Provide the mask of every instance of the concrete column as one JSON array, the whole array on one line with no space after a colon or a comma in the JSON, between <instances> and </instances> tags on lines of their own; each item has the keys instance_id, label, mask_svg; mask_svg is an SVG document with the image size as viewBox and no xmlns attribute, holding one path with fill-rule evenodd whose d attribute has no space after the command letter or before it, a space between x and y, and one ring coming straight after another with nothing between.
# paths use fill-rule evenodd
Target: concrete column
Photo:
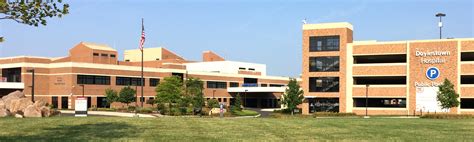
<instances>
[{"instance_id":1,"label":"concrete column","mask_svg":"<svg viewBox=\"0 0 474 142\"><path fill-rule=\"evenodd\" d=\"M304 99L303 103L302 104L302 114L305 115L309 115L309 103L307 99Z\"/></svg>"}]
</instances>

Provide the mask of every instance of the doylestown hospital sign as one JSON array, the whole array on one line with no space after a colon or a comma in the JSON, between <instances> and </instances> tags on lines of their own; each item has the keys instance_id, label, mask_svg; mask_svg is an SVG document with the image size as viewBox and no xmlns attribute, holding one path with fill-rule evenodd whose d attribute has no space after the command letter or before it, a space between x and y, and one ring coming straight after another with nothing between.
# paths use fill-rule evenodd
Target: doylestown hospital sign
<instances>
[{"instance_id":1,"label":"doylestown hospital sign","mask_svg":"<svg viewBox=\"0 0 474 142\"><path fill-rule=\"evenodd\" d=\"M446 57L450 56L452 52L448 51L432 51L428 52L416 51L415 56L420 59L420 63L423 64L430 64L433 66L428 67L425 72L425 76L432 82L415 82L415 86L418 87L435 87L439 86L442 82L435 82L436 79L439 78L440 74L441 74L440 70L436 67L436 64L445 64L447 61Z\"/></svg>"}]
</instances>

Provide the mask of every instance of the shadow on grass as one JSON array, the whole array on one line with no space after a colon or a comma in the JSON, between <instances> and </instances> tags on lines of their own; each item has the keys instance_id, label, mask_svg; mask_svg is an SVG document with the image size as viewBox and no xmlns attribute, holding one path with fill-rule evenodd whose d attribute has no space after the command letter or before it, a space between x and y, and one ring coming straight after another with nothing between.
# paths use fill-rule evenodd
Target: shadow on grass
<instances>
[{"instance_id":1,"label":"shadow on grass","mask_svg":"<svg viewBox=\"0 0 474 142\"><path fill-rule=\"evenodd\" d=\"M52 127L48 127L40 130L40 132L26 132L18 135L0 136L0 141L52 141L80 141L101 140L105 140L125 138L133 138L137 132L133 131L136 127L126 124L114 122L115 123L106 122L108 123L83 124L73 125L55 125Z\"/></svg>"}]
</instances>

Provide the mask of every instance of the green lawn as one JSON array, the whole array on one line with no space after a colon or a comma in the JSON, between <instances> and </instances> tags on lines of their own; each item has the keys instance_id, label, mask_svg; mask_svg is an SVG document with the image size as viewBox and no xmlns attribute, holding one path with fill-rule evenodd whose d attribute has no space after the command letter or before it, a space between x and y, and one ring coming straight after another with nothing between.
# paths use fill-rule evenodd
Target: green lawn
<instances>
[{"instance_id":1,"label":"green lawn","mask_svg":"<svg viewBox=\"0 0 474 142\"><path fill-rule=\"evenodd\" d=\"M215 118L135 118L101 117L73 118L75 117L53 117L51 118L27 118L23 119L7 118L0 118L0 141L24 140L29 141L47 140L66 141L74 140L78 141L91 140L140 140L209 141L231 140L266 141L323 140L343 140L350 141L355 140L388 141L474 141L474 119L447 120L425 119L400 119L378 118L365 119L359 118L337 118L333 119L297 118L227 118L223 119Z\"/></svg>"}]
</instances>

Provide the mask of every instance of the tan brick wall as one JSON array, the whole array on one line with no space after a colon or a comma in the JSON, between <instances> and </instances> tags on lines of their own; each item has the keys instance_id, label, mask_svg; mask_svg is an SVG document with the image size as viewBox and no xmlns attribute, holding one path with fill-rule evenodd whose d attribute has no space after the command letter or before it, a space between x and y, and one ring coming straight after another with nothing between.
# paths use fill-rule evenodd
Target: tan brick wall
<instances>
[{"instance_id":1,"label":"tan brick wall","mask_svg":"<svg viewBox=\"0 0 474 142\"><path fill-rule=\"evenodd\" d=\"M466 74L470 74L470 75L474 74L474 64L461 64L461 73L462 75Z\"/></svg>"},{"instance_id":2,"label":"tan brick wall","mask_svg":"<svg viewBox=\"0 0 474 142\"><path fill-rule=\"evenodd\" d=\"M461 50L464 51L474 51L474 40L468 40L464 41L461 41L461 48L462 46Z\"/></svg>"},{"instance_id":3,"label":"tan brick wall","mask_svg":"<svg viewBox=\"0 0 474 142\"><path fill-rule=\"evenodd\" d=\"M395 65L385 64L381 64L376 66L370 65L361 65L353 66L353 76L386 76L401 75L405 76L406 74L407 68L406 70L406 65Z\"/></svg>"},{"instance_id":4,"label":"tan brick wall","mask_svg":"<svg viewBox=\"0 0 474 142\"><path fill-rule=\"evenodd\" d=\"M461 86L461 98L466 97L474 97L474 86L464 87L466 86Z\"/></svg>"},{"instance_id":5,"label":"tan brick wall","mask_svg":"<svg viewBox=\"0 0 474 142\"><path fill-rule=\"evenodd\" d=\"M406 88L405 86L399 87L370 87L369 85L368 92L369 93L367 93L369 97L387 97L402 98L406 98ZM366 95L366 88L365 86L363 87L354 87L353 90L353 97L365 97Z\"/></svg>"},{"instance_id":6,"label":"tan brick wall","mask_svg":"<svg viewBox=\"0 0 474 142\"><path fill-rule=\"evenodd\" d=\"M353 54L357 55L358 54L366 55L367 54L401 54L405 54L407 53L406 48L407 50L406 43L399 43L391 44L393 43L389 43L387 44L378 44L360 45L353 45Z\"/></svg>"},{"instance_id":7,"label":"tan brick wall","mask_svg":"<svg viewBox=\"0 0 474 142\"><path fill-rule=\"evenodd\" d=\"M302 54L303 52L302 61L303 61L302 68L302 87L304 91L304 95L307 96L330 97L339 97L340 112L346 112L346 106L345 89L346 65L346 56L347 52L346 48L347 43L352 43L352 30L348 28L334 28L330 29L325 29L303 30ZM330 36L333 35L340 35L340 46L339 51L315 52L309 52L309 38L312 36ZM339 93L321 93L309 92L309 77L339 77ZM309 58L318 56L339 56L339 72L309 72ZM307 101L303 106L307 106ZM309 113L307 112L303 111L303 114Z\"/></svg>"}]
</instances>

